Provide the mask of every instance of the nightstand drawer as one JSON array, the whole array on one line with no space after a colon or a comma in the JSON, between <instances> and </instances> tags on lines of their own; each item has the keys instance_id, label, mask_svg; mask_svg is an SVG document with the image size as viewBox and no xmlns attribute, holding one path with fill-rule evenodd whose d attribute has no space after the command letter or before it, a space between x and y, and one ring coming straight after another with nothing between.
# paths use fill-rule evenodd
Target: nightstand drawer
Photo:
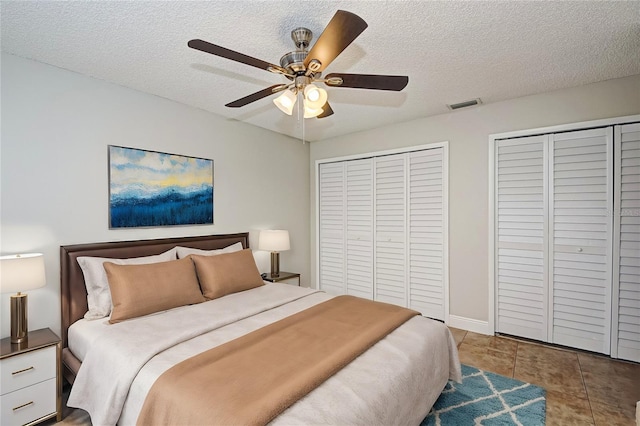
<instances>
[{"instance_id":1,"label":"nightstand drawer","mask_svg":"<svg viewBox=\"0 0 640 426\"><path fill-rule=\"evenodd\" d=\"M56 378L56 346L50 346L48 347L17 355L0 360L0 369L1 391L3 395L52 378ZM55 388L52 395L56 395Z\"/></svg>"},{"instance_id":2,"label":"nightstand drawer","mask_svg":"<svg viewBox=\"0 0 640 426\"><path fill-rule=\"evenodd\" d=\"M0 396L0 423L4 426L23 425L34 421L48 415L56 413L56 396L57 392L56 387L56 378L52 378L41 383Z\"/></svg>"}]
</instances>

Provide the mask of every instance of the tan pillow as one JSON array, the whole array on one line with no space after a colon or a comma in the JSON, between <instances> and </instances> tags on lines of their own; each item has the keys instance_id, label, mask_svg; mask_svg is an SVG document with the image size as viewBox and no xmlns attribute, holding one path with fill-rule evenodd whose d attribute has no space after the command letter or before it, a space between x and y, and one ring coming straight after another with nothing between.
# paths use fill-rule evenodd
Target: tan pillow
<instances>
[{"instance_id":1,"label":"tan pillow","mask_svg":"<svg viewBox=\"0 0 640 426\"><path fill-rule=\"evenodd\" d=\"M107 261L118 264L147 264L175 260L177 251L175 247L168 251L158 255L134 258L122 259L118 259L82 256L76 259L83 272L87 295L88 310L83 317L88 320L94 320L103 318L109 316L112 306L112 302L107 278L103 263Z\"/></svg>"},{"instance_id":2,"label":"tan pillow","mask_svg":"<svg viewBox=\"0 0 640 426\"><path fill-rule=\"evenodd\" d=\"M104 266L107 276L113 304L113 308L109 322L113 323L185 305L198 303L206 301L200 290L194 266L190 259L178 260L151 264L133 265L120 265L110 262L105 262Z\"/></svg>"},{"instance_id":3,"label":"tan pillow","mask_svg":"<svg viewBox=\"0 0 640 426\"><path fill-rule=\"evenodd\" d=\"M261 277L253 257L251 249L246 249L241 251L213 256L190 255L195 265L202 292L205 298L209 300L215 299L230 294L265 285Z\"/></svg>"}]
</instances>

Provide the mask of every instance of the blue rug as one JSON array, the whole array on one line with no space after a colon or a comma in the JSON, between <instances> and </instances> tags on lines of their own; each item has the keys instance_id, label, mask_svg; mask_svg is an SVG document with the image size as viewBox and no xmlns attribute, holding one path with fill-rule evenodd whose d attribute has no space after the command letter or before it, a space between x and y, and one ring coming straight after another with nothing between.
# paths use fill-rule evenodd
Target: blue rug
<instances>
[{"instance_id":1,"label":"blue rug","mask_svg":"<svg viewBox=\"0 0 640 426\"><path fill-rule=\"evenodd\" d=\"M468 366L462 365L462 384L449 381L428 415L422 422L420 426L444 425L464 426L469 425L515 425L532 426L545 424L546 410L545 390L537 386L510 378Z\"/></svg>"}]
</instances>

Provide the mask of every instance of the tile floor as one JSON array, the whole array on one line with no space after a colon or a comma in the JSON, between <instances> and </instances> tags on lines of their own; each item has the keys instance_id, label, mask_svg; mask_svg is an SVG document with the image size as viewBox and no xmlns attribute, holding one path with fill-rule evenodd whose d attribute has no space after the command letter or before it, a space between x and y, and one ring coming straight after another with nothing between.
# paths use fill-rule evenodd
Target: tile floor
<instances>
[{"instance_id":1,"label":"tile floor","mask_svg":"<svg viewBox=\"0 0 640 426\"><path fill-rule=\"evenodd\" d=\"M640 400L640 364L613 360L607 357L579 351L568 350L505 337L487 336L453 328L450 328L457 342L461 363L538 385L547 389L547 425L588 425L605 426L624 425L635 426L635 402Z\"/></svg>"}]
</instances>

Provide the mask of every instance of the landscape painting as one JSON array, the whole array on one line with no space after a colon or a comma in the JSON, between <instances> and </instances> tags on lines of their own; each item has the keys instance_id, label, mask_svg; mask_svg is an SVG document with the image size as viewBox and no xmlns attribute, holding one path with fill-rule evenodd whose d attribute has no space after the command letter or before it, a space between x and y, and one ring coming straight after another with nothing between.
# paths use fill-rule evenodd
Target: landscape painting
<instances>
[{"instance_id":1,"label":"landscape painting","mask_svg":"<svg viewBox=\"0 0 640 426\"><path fill-rule=\"evenodd\" d=\"M214 210L214 193L213 160L178 155L110 145L109 150L109 212L110 228L149 227L206 224L213 224Z\"/></svg>"}]
</instances>

